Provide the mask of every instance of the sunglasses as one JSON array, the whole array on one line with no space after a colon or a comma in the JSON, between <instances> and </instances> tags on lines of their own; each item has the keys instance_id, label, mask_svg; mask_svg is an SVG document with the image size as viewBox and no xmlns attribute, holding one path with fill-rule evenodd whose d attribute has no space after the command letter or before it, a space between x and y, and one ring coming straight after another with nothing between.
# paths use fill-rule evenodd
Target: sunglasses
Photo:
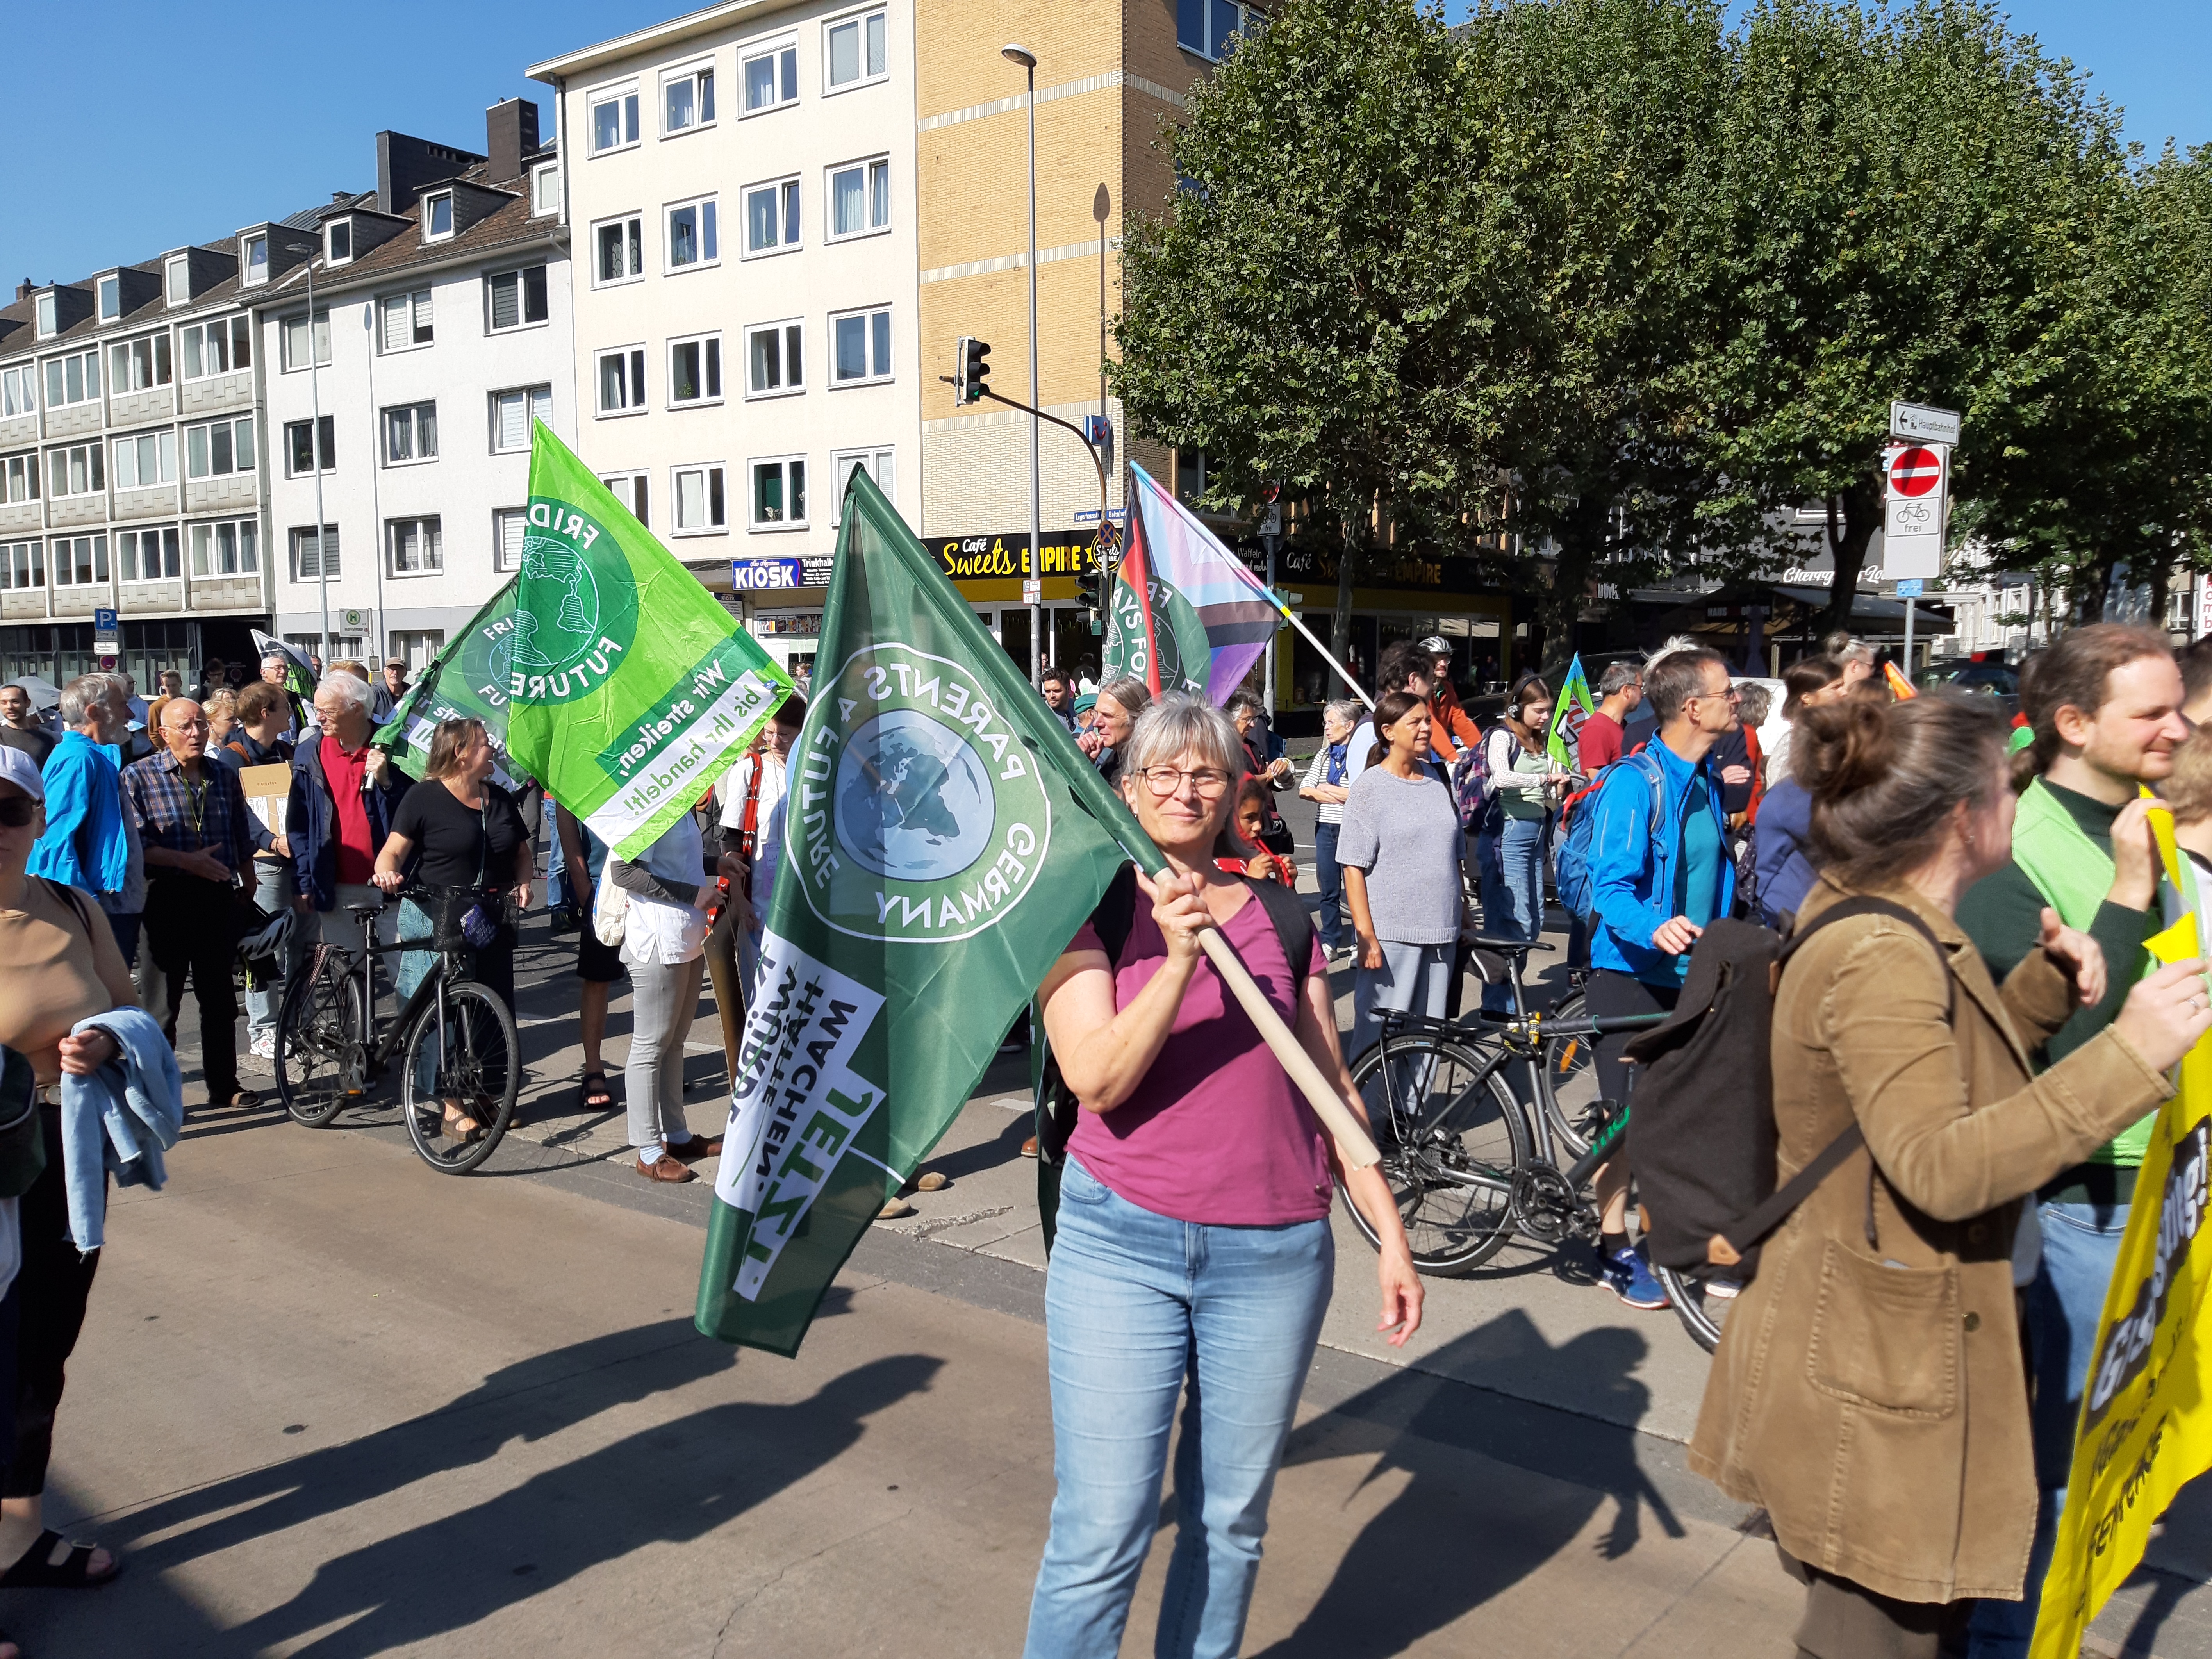
<instances>
[{"instance_id":1,"label":"sunglasses","mask_svg":"<svg viewBox=\"0 0 2212 1659\"><path fill-rule=\"evenodd\" d=\"M13 828L26 828L32 823L39 803L26 795L0 796L0 826Z\"/></svg>"}]
</instances>

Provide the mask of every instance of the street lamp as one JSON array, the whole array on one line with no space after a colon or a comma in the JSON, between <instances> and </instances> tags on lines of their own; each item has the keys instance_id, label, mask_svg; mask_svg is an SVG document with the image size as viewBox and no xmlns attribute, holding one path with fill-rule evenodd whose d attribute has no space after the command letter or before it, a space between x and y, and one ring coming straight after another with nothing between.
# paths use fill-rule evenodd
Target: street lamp
<instances>
[{"instance_id":1,"label":"street lamp","mask_svg":"<svg viewBox=\"0 0 2212 1659\"><path fill-rule=\"evenodd\" d=\"M1030 493L1031 498L1030 551L1027 568L1030 579L1041 583L1041 424L1036 411L1040 403L1039 387L1035 94L1036 54L1022 45L1011 43L1002 47L1002 56L1024 70L1027 86L1030 358L1030 404L1031 407ZM1033 600L1030 605L1033 680L1045 658L1042 604ZM1041 596L1041 586L1030 591Z\"/></svg>"},{"instance_id":2,"label":"street lamp","mask_svg":"<svg viewBox=\"0 0 2212 1659\"><path fill-rule=\"evenodd\" d=\"M307 349L310 362L311 397L310 458L313 473L315 504L315 538L320 605L320 656L326 665L331 657L327 572L327 529L323 495L319 417L319 360L316 347L314 292L315 259L321 249L315 243L287 243L287 251L307 255Z\"/></svg>"}]
</instances>

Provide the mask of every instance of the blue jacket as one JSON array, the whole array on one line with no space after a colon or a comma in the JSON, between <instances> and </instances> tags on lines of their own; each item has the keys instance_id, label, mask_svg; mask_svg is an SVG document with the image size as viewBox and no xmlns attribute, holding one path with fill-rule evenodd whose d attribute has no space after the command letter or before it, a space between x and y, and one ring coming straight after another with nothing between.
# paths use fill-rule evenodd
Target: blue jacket
<instances>
[{"instance_id":1,"label":"blue jacket","mask_svg":"<svg viewBox=\"0 0 2212 1659\"><path fill-rule=\"evenodd\" d=\"M1682 840L1682 816L1693 781L1701 775L1706 778L1708 805L1723 848L1721 890L1715 915L1725 916L1733 901L1735 872L1725 850L1729 843L1721 786L1702 761L1693 767L1656 739L1642 752L1656 757L1663 775L1657 801L1660 822L1653 823L1654 793L1648 772L1632 757L1610 769L1595 796L1589 860L1592 884L1592 966L1662 984L1679 983L1680 959L1653 948L1651 937L1674 915L1676 874Z\"/></svg>"},{"instance_id":2,"label":"blue jacket","mask_svg":"<svg viewBox=\"0 0 2212 1659\"><path fill-rule=\"evenodd\" d=\"M1797 910L1819 873L1808 858L1810 795L1795 779L1787 779L1765 793L1754 830L1754 852L1757 877L1757 903L1768 926L1775 926L1782 914Z\"/></svg>"},{"instance_id":3,"label":"blue jacket","mask_svg":"<svg viewBox=\"0 0 2212 1659\"><path fill-rule=\"evenodd\" d=\"M103 1245L106 1177L112 1173L120 1186L145 1185L158 1191L167 1182L161 1153L174 1146L183 1122L180 1072L173 1050L153 1017L133 1006L88 1017L74 1025L72 1036L98 1029L110 1035L118 1045L118 1056L90 1076L62 1075L60 1120L64 1186L71 1239L84 1255Z\"/></svg>"},{"instance_id":4,"label":"blue jacket","mask_svg":"<svg viewBox=\"0 0 2212 1659\"><path fill-rule=\"evenodd\" d=\"M98 895L112 896L124 892L129 876L129 844L124 823L118 763L113 748L98 745L81 732L64 731L42 769L47 826L27 860L27 872Z\"/></svg>"},{"instance_id":5,"label":"blue jacket","mask_svg":"<svg viewBox=\"0 0 2212 1659\"><path fill-rule=\"evenodd\" d=\"M295 890L310 897L314 911L331 912L336 906L335 805L330 783L321 763L319 737L301 742L292 758L292 781L286 813L286 836L291 852ZM410 780L393 763L386 763L383 782L365 791L364 799L374 849L381 848Z\"/></svg>"}]
</instances>

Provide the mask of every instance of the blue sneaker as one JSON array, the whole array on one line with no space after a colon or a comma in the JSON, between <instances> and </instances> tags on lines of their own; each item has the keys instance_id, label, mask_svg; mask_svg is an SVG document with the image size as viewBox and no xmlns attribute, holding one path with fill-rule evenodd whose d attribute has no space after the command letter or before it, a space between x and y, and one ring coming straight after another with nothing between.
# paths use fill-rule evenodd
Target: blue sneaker
<instances>
[{"instance_id":1,"label":"blue sneaker","mask_svg":"<svg viewBox=\"0 0 2212 1659\"><path fill-rule=\"evenodd\" d=\"M1632 1246L1620 1249L1604 1259L1601 1268L1601 1280L1629 1307L1644 1310L1665 1310L1671 1304L1668 1294L1650 1271L1640 1254Z\"/></svg>"}]
</instances>

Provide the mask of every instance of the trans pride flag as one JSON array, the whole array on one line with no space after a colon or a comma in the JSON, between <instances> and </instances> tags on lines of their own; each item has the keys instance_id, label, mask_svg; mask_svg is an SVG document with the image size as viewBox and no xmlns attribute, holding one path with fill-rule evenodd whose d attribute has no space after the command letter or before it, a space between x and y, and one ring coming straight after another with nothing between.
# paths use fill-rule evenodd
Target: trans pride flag
<instances>
[{"instance_id":1,"label":"trans pride flag","mask_svg":"<svg viewBox=\"0 0 2212 1659\"><path fill-rule=\"evenodd\" d=\"M1179 690L1197 692L1219 705L1237 688L1276 630L1281 611L1263 585L1206 526L1145 471L1133 465L1133 496L1128 542L1109 591L1103 670L1108 679L1127 673L1143 679L1155 696Z\"/></svg>"}]
</instances>

